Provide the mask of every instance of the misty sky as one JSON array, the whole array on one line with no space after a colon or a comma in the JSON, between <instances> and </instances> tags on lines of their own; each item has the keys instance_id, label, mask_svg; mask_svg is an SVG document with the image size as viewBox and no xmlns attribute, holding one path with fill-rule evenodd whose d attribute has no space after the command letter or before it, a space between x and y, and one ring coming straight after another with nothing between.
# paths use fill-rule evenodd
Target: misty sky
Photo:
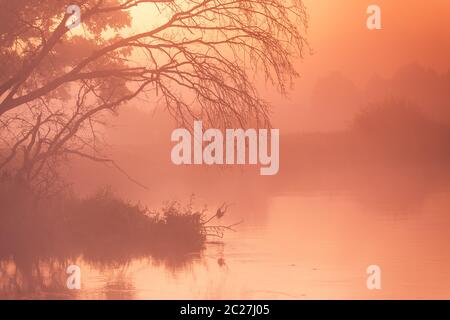
<instances>
[{"instance_id":1,"label":"misty sky","mask_svg":"<svg viewBox=\"0 0 450 320\"><path fill-rule=\"evenodd\" d=\"M302 77L296 81L293 91L288 99L281 99L275 96L271 98L276 108L275 117L277 123L286 130L302 131L310 129L299 127L299 119L293 115L305 116L312 107L313 92L318 81L336 71L359 87L365 87L370 79L376 74L383 77L392 77L405 65L416 64L433 69L439 73L449 73L450 44L448 20L450 16L450 2L446 0L435 0L428 2L429 6L424 6L422 1L392 1L388 0L368 1L343 1L325 0L319 1L305 0L310 16L310 28L307 36L314 54L306 56L302 62L298 62L298 69ZM369 31L366 27L366 9L369 4L378 4L382 11L382 30ZM337 114L342 106L336 106Z\"/></svg>"}]
</instances>

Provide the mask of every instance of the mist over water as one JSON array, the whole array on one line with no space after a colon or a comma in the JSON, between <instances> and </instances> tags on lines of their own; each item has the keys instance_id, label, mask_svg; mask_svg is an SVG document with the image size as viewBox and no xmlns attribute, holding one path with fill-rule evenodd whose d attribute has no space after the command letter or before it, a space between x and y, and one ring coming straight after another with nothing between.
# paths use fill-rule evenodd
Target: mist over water
<instances>
[{"instance_id":1,"label":"mist over water","mask_svg":"<svg viewBox=\"0 0 450 320\"><path fill-rule=\"evenodd\" d=\"M446 247L450 240L448 232L450 201L450 189L428 194L411 189L398 194L398 200L392 192L388 197L367 197L344 190L332 190L317 192L298 191L270 192L259 198L259 206L248 203L233 206L228 221L245 220L234 232L227 233L224 239L212 239L207 242L205 249L172 261L155 259L151 257L134 259L125 263L114 262L114 248L110 251L112 262L108 264L91 263L80 257L72 259L71 263L76 262L82 269L82 291L68 291L65 287L65 266L69 261L59 264L46 260L28 266L35 271L16 280L28 284L21 291L14 293L16 297L51 298L178 299L281 299L416 298L448 298L448 288L450 281L448 266L450 256ZM367 265L378 264L383 269L383 290L378 292L368 291L365 286ZM20 273L27 262L15 267L2 261L2 283ZM36 293L30 283L41 280L46 286L35 285ZM241 192L243 197L252 198L252 192ZM415 203L405 203L405 196L413 199ZM40 277L35 273L38 267L42 271Z\"/></svg>"},{"instance_id":2,"label":"mist over water","mask_svg":"<svg viewBox=\"0 0 450 320\"><path fill-rule=\"evenodd\" d=\"M152 207L158 207L166 200L185 202L194 194L194 205L200 208L207 204L211 213L224 202L230 205L222 224L241 223L221 238L210 237L203 249L172 256L148 256L122 261L115 259L116 253L113 247L104 253L106 261L88 261L81 255L65 261L42 260L22 261L22 265L3 262L2 272L18 282L16 289L25 284L25 289L15 293L20 297L147 299L348 299L353 298L398 299L449 298L450 273L448 267L450 256L447 252L450 200L449 152L446 127L404 106L401 102L388 100L368 111L368 117L357 118L364 126L351 125L346 130L324 133L289 133L281 136L281 159L280 174L272 177L261 177L255 167L206 167L172 166L170 159L170 122L158 121L158 115L147 115L138 111L122 114L120 136L111 135L116 159L133 176L149 188L143 189L119 174L111 175L111 169L91 163L74 163L70 167L73 172L85 172L72 178L77 188L88 194L104 184L109 185L125 199L138 200ZM81 265L83 289L78 292L65 289L65 267L69 262ZM383 291L369 291L366 287L366 267L375 264L383 270ZM363 131L371 117L375 117L377 126L369 133ZM132 135L149 137L146 141L127 144ZM40 286L29 285L36 280L36 270L41 270ZM50 276L49 268L54 268L59 277ZM168 139L152 139L157 135ZM82 179L89 176L89 185ZM29 274L23 277L24 266Z\"/></svg>"},{"instance_id":3,"label":"mist over water","mask_svg":"<svg viewBox=\"0 0 450 320\"><path fill-rule=\"evenodd\" d=\"M450 46L446 13L450 11L450 5L443 1L426 7L413 3L406 10L403 4L378 0L383 9L383 31L368 33L364 23L365 4L344 5L339 1L308 1L307 6L312 19L309 34L311 54L294 63L300 73L287 97L278 94L259 78L259 70L255 70L254 80L263 97L274 107L271 114L272 127L280 130L279 173L273 176L260 176L259 165L177 166L171 162L171 132L179 127L155 92L125 104L117 114L104 116L99 135L103 140L100 147L115 163L68 158L60 170L67 189L83 200L106 188L126 202L96 203L92 210L77 198L71 217L81 225L95 225L79 236L77 227L68 242L51 240L65 238L61 222L53 222L50 209L34 206L20 208L30 216L19 229L8 211L9 194L17 195L19 204L28 202L18 190L4 190L0 174L0 231L0 255L0 299L298 299L450 299L450 232L450 72L448 61ZM145 220L133 220L142 208L158 209L176 201L184 205L193 203L193 221L187 221L198 230L200 213L206 207L205 218L213 216L222 205L227 207L226 214L211 226L232 226L232 230L207 235L204 243L191 234L181 234L184 226L176 221L164 238L143 239ZM370 264L380 266L382 273L382 290L367 290L367 268ZM81 290L68 290L66 267L72 263L81 267ZM132 11L133 28L144 28L149 21L146 10ZM57 198L54 208L63 208L62 200ZM78 239L85 245L78 247L69 242ZM40 234L34 226L44 224ZM132 248L124 244L130 237ZM17 242L9 243L18 233ZM136 226L141 233L133 234Z\"/></svg>"}]
</instances>

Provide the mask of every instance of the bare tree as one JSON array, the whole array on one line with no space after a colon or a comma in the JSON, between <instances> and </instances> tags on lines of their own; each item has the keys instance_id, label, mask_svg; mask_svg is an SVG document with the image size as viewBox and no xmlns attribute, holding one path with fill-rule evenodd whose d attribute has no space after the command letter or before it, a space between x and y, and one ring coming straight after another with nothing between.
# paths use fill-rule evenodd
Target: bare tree
<instances>
[{"instance_id":1,"label":"bare tree","mask_svg":"<svg viewBox=\"0 0 450 320\"><path fill-rule=\"evenodd\" d=\"M269 126L269 105L258 95L255 79L263 77L284 94L297 73L292 62L297 57L301 57L307 44L304 36L307 26L307 13L301 0L88 0L80 1L40 0L0 0L0 144L0 171L8 169L20 178L38 185L48 185L57 177L55 168L60 161L73 154L98 161L115 162L100 155L102 141L98 128L105 120L105 113L117 111L118 107L138 96L162 103L181 126L191 126L193 119L202 119L207 125L227 126L238 124L244 127L252 123ZM129 10L138 6L157 11L161 16L151 29L133 33L132 20ZM71 15L66 13L66 7L74 2L81 8L81 31L72 31L65 26Z\"/></svg>"}]
</instances>

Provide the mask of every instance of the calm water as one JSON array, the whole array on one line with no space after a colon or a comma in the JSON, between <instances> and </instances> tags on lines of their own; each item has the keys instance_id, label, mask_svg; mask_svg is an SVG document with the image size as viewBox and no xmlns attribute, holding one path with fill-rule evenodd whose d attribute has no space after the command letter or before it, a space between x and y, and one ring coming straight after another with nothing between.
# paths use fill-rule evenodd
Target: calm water
<instances>
[{"instance_id":1,"label":"calm water","mask_svg":"<svg viewBox=\"0 0 450 320\"><path fill-rule=\"evenodd\" d=\"M401 208L393 202L368 203L341 193L322 195L293 194L273 196L268 199L266 212L263 219L245 219L235 233L228 233L223 241L210 241L203 253L184 266L172 267L146 259L115 267L95 267L78 260L82 270L82 289L76 293L61 289L40 293L41 297L73 298L156 299L298 299L397 298L450 298L450 251L447 247L450 243L450 192L429 194L424 200L410 208ZM369 291L366 287L366 268L372 264L380 265L382 272L382 291ZM230 221L244 216L237 205ZM24 292L22 297L36 296Z\"/></svg>"}]
</instances>

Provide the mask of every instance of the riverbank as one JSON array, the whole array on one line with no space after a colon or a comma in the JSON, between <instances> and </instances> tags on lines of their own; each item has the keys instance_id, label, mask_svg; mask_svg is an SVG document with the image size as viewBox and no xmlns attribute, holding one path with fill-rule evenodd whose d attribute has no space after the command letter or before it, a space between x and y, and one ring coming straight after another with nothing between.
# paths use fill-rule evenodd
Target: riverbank
<instances>
[{"instance_id":1,"label":"riverbank","mask_svg":"<svg viewBox=\"0 0 450 320\"><path fill-rule=\"evenodd\" d=\"M46 258L58 258L65 259L82 255L84 259L102 264L122 262L141 256L151 256L162 259L173 257L187 257L190 253L202 250L206 237L205 218L201 212L194 211L190 205L183 207L176 203L167 204L160 210L152 211L141 205L127 202L114 195L111 191L103 190L89 197L81 198L67 194L49 197L39 197L30 189L16 182L3 178L0 182L0 259L19 258L30 260Z\"/></svg>"}]
</instances>

